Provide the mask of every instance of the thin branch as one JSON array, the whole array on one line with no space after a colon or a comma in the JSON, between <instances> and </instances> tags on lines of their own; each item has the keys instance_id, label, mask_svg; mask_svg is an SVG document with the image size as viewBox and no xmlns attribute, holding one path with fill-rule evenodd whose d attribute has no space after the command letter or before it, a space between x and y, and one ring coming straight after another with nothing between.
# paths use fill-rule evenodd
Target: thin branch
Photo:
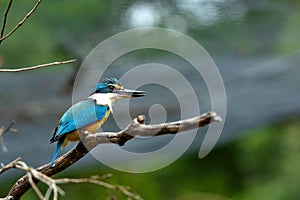
<instances>
[{"instance_id":1,"label":"thin branch","mask_svg":"<svg viewBox=\"0 0 300 200\"><path fill-rule=\"evenodd\" d=\"M89 178L71 178L53 179L40 172L33 168L28 166L25 162L21 161L19 157L17 159L10 163L4 166L2 163L3 168L0 170L0 174L5 171L9 169L14 168L22 170L26 172L26 176L28 177L28 181L31 186L37 195L41 200L46 200L50 199L51 194L53 191L53 200L58 200L58 194L63 195L66 193L58 186L58 184L75 183L90 183L98 185L106 188L112 190L118 191L129 198L137 200L143 200L140 196L129 191L129 187L125 186L117 185L113 185L106 182L102 181L104 179L112 176L111 174L107 174L102 176L92 176ZM34 180L38 180L49 186L44 196L36 184ZM13 198L13 196L9 196L4 199L9 199L9 197Z\"/></svg>"},{"instance_id":2,"label":"thin branch","mask_svg":"<svg viewBox=\"0 0 300 200\"><path fill-rule=\"evenodd\" d=\"M3 137L4 135L5 134L10 131L11 132L15 132L19 131L17 129L13 129L12 126L16 123L13 121L11 121L9 125L6 128L2 126L0 128L0 144L2 148L2 149L4 152L8 152L8 149L5 144L4 141Z\"/></svg>"},{"instance_id":3,"label":"thin branch","mask_svg":"<svg viewBox=\"0 0 300 200\"><path fill-rule=\"evenodd\" d=\"M3 22L1 31L0 38L1 38L3 37L6 24L8 14L12 4L13 0L9 0L7 7L3 15Z\"/></svg>"},{"instance_id":4,"label":"thin branch","mask_svg":"<svg viewBox=\"0 0 300 200\"><path fill-rule=\"evenodd\" d=\"M58 184L71 183L90 183L102 186L108 189L112 190L119 191L126 196L130 198L138 200L142 200L142 198L140 196L129 191L129 187L128 186L114 185L108 183L97 179L99 179L99 177L97 176L93 176L89 178L80 178L76 179L70 178L57 179L54 181Z\"/></svg>"},{"instance_id":5,"label":"thin branch","mask_svg":"<svg viewBox=\"0 0 300 200\"><path fill-rule=\"evenodd\" d=\"M31 186L40 199L43 200L45 199L43 195L39 189L38 188L36 184L34 183L32 175L30 172L25 173L27 174L29 181L29 182L31 185Z\"/></svg>"},{"instance_id":6,"label":"thin branch","mask_svg":"<svg viewBox=\"0 0 300 200\"><path fill-rule=\"evenodd\" d=\"M34 66L22 68L14 69L0 69L0 72L21 72L25 71L34 70L40 68L48 67L56 65L67 64L71 63L76 62L76 59L71 59L73 60L59 61L58 61L50 63L42 64Z\"/></svg>"},{"instance_id":7,"label":"thin branch","mask_svg":"<svg viewBox=\"0 0 300 200\"><path fill-rule=\"evenodd\" d=\"M5 166L2 162L1 165L2 168L0 170L0 175L4 172L8 170L9 169L14 168L21 159L19 156L18 158L6 165Z\"/></svg>"},{"instance_id":8,"label":"thin branch","mask_svg":"<svg viewBox=\"0 0 300 200\"><path fill-rule=\"evenodd\" d=\"M12 120L9 125L5 128L6 127L1 127L0 130L0 136L3 136L6 132L11 131L16 132L16 130L11 128L13 127L12 126L16 123L14 122L16 121Z\"/></svg>"},{"instance_id":9,"label":"thin branch","mask_svg":"<svg viewBox=\"0 0 300 200\"><path fill-rule=\"evenodd\" d=\"M3 137L0 137L0 145L2 149L3 152L8 152L8 149L3 139Z\"/></svg>"},{"instance_id":10,"label":"thin branch","mask_svg":"<svg viewBox=\"0 0 300 200\"><path fill-rule=\"evenodd\" d=\"M4 36L0 38L0 45L2 41L9 37L19 28L23 25L26 21L34 12L38 7L42 1L43 0L38 0L36 4L34 6L26 15L11 31L9 33Z\"/></svg>"},{"instance_id":11,"label":"thin branch","mask_svg":"<svg viewBox=\"0 0 300 200\"><path fill-rule=\"evenodd\" d=\"M117 133L109 132L99 133L93 134L86 134L86 136L83 140L78 143L76 147L65 154L56 160L53 167L49 167L49 164L45 164L35 170L49 177L58 173L62 171L70 166L79 160L83 157L93 148L98 144L109 143L113 143L123 145L129 140L137 136L147 136L151 135L155 136L169 134L175 134L184 131L207 125L213 122L219 122L223 120L214 112L209 112L204 114L197 117L187 119L175 122L152 125L144 125L145 117L143 116L139 116L133 120L129 126L123 130ZM19 179L11 189L8 195L13 197L15 199L20 199L23 194L31 188L31 184L29 183L28 176L24 176ZM35 178L34 181L36 183L39 181Z\"/></svg>"}]
</instances>

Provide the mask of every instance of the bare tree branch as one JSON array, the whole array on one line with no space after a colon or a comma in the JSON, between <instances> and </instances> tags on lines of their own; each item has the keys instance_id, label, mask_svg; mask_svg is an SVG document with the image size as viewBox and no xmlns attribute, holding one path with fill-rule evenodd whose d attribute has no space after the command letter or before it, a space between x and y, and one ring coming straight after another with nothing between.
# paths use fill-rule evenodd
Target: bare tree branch
<instances>
[{"instance_id":1,"label":"bare tree branch","mask_svg":"<svg viewBox=\"0 0 300 200\"><path fill-rule=\"evenodd\" d=\"M2 148L3 151L6 152L8 151L8 149L5 144L4 141L3 137L5 133L9 132L9 131L13 132L17 132L18 131L17 129L13 129L12 126L13 126L15 122L13 121L11 121L9 125L6 128L2 126L0 128L0 144Z\"/></svg>"},{"instance_id":2,"label":"bare tree branch","mask_svg":"<svg viewBox=\"0 0 300 200\"><path fill-rule=\"evenodd\" d=\"M66 193L58 186L58 184L75 183L90 183L98 185L106 188L112 190L118 191L129 198L137 200L143 200L140 196L129 191L131 189L127 186L113 185L103 181L103 179L113 176L111 174L107 174L103 176L92 176L89 178L71 178L53 179L46 175L29 166L19 158L18 158L13 161L5 166L2 163L2 169L0 169L0 174L9 169L14 168L26 171L26 175L31 186L37 195L41 200L49 200L52 192L53 192L53 200L58 200L58 194L63 195ZM40 190L35 183L34 179L38 180L49 186L44 196ZM3 199L14 199L14 196L8 196Z\"/></svg>"},{"instance_id":3,"label":"bare tree branch","mask_svg":"<svg viewBox=\"0 0 300 200\"><path fill-rule=\"evenodd\" d=\"M48 67L56 65L67 64L71 63L76 62L76 59L71 59L73 60L59 61L58 61L50 63L42 64L34 66L22 68L14 69L0 69L0 72L21 72L25 71L34 70L40 68Z\"/></svg>"},{"instance_id":4,"label":"bare tree branch","mask_svg":"<svg viewBox=\"0 0 300 200\"><path fill-rule=\"evenodd\" d=\"M150 125L144 125L145 116L141 115L136 118L129 124L127 128L117 133L113 132L102 132L94 134L84 133L81 137L83 142L86 147L90 150L99 144L106 143L114 143L122 146L129 140L137 136L145 136L143 137L152 136L156 136L168 134L176 134L176 133L204 126L213 122L218 122L222 121L220 117L215 113L209 112L200 116L174 122L158 124Z\"/></svg>"},{"instance_id":5,"label":"bare tree branch","mask_svg":"<svg viewBox=\"0 0 300 200\"><path fill-rule=\"evenodd\" d=\"M7 34L4 36L1 35L0 40L0 45L1 43L1 42L9 37L19 28L23 25L26 21L34 12L38 7L42 1L43 0L38 0L36 4L34 6L26 15L11 31ZM9 10L8 8L8 10L7 13ZM4 27L3 30L4 32Z\"/></svg>"},{"instance_id":6,"label":"bare tree branch","mask_svg":"<svg viewBox=\"0 0 300 200\"><path fill-rule=\"evenodd\" d=\"M13 0L9 0L7 7L3 15L3 22L1 31L0 36L1 39L3 37L6 24L8 14L12 4ZM1 44L1 40L0 42Z\"/></svg>"},{"instance_id":7,"label":"bare tree branch","mask_svg":"<svg viewBox=\"0 0 300 200\"><path fill-rule=\"evenodd\" d=\"M129 140L137 136L147 136L151 135L155 136L169 134L175 134L184 131L207 125L213 122L219 122L223 120L214 112L209 112L204 114L197 117L191 118L184 120L174 122L151 125L144 125L145 117L143 116L139 116L133 120L129 126L123 130L117 133L109 132L97 133L93 135L91 134L81 133L86 136L80 141L76 147L65 154L56 160L53 167L50 168L48 163L36 169L39 172L49 177L58 173L62 171L70 166L86 155L92 148L99 144L108 143L113 143L123 145ZM8 195L9 196L13 197L13 199L20 199L23 194L31 188L28 176L25 175L17 181L10 191ZM32 180L36 183L38 182L37 178Z\"/></svg>"}]
</instances>

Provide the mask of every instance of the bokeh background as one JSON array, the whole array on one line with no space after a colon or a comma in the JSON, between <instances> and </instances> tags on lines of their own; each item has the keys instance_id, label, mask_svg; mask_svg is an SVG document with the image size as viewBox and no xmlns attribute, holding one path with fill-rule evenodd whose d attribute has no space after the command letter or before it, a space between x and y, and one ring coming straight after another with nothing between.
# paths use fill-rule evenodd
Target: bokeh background
<instances>
[{"instance_id":1,"label":"bokeh background","mask_svg":"<svg viewBox=\"0 0 300 200\"><path fill-rule=\"evenodd\" d=\"M227 95L227 115L224 129L218 144L209 155L202 159L198 159L198 151L203 139L205 128L198 131L198 136L189 150L181 158L170 165L158 171L142 174L123 173L106 167L89 155L55 177L85 177L96 174L113 173L112 183L128 185L145 199L300 199L300 173L300 138L299 134L300 126L300 39L300 2L296 0L263 0L259 1L241 0L216 0L130 1L63 0L59 1L43 1L39 8L15 34L0 45L0 68L17 68L66 59L77 58L79 65L72 64L19 73L0 73L0 125L6 126L12 120L16 121L15 128L19 129L18 134L9 133L3 137L9 152L0 151L0 162L6 163L20 156L30 165L35 167L49 162L55 147L49 144L49 139L60 115L72 104L72 86L78 68L85 57L98 43L115 34L128 29L149 26L170 28L181 32L191 37L201 44L215 61L223 78ZM204 82L195 77L185 61L170 53L157 50L148 49L129 53L116 60L111 66L107 76L121 77L124 72L124 68L150 62L163 63L181 70L193 86L198 96L202 113L210 109L209 95ZM147 99L131 102L132 118L139 114L144 114L150 118L149 123L159 123L149 116L149 108L154 104L162 104L167 112L167 121L179 119L180 111L172 93L166 89L153 84L140 88L147 91ZM61 187L67 192L61 199L88 199L125 198L118 194L90 184L68 184ZM173 136L167 136L162 138L133 140L124 147L134 152L141 152L159 148L171 140ZM7 25L7 31L14 27L34 5L34 0L13 2ZM0 196L5 196L12 184L24 173L12 170L0 176ZM102 129L107 130L118 130L112 116ZM22 199L39 199L31 190ZM8 1L0 1L0 13L4 12ZM162 92L166 97L161 98ZM73 148L71 144L67 149Z\"/></svg>"}]
</instances>

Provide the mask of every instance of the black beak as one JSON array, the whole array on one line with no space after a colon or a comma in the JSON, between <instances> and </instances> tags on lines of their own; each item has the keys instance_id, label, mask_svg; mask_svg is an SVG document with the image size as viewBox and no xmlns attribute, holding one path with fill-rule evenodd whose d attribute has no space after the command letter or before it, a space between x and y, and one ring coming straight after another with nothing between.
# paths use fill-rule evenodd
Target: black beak
<instances>
[{"instance_id":1,"label":"black beak","mask_svg":"<svg viewBox=\"0 0 300 200\"><path fill-rule=\"evenodd\" d=\"M119 90L116 90L116 92L118 95L119 96L122 98L132 98L145 96L146 93L143 91L139 91L127 89L123 89Z\"/></svg>"}]
</instances>

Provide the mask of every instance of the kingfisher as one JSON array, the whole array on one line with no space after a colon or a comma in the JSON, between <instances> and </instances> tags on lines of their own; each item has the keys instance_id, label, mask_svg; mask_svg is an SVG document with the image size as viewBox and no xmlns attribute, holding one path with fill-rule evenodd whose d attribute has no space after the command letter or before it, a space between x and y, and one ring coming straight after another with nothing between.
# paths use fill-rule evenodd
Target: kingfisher
<instances>
[{"instance_id":1,"label":"kingfisher","mask_svg":"<svg viewBox=\"0 0 300 200\"><path fill-rule=\"evenodd\" d=\"M96 133L100 128L102 124L106 121L108 117L113 111L112 106L119 100L124 98L128 98L141 97L145 95L145 91L141 91L125 89L124 88L117 78L111 77L113 78L106 78L101 82L97 84L90 96L86 99L75 104L68 109L62 116L59 121L58 125L55 129L52 138L50 139L50 143L57 142L56 149L50 163L51 168L57 156L59 151L67 145L69 141L74 142L80 140L79 132L83 131L87 131L90 133Z\"/></svg>"}]
</instances>

